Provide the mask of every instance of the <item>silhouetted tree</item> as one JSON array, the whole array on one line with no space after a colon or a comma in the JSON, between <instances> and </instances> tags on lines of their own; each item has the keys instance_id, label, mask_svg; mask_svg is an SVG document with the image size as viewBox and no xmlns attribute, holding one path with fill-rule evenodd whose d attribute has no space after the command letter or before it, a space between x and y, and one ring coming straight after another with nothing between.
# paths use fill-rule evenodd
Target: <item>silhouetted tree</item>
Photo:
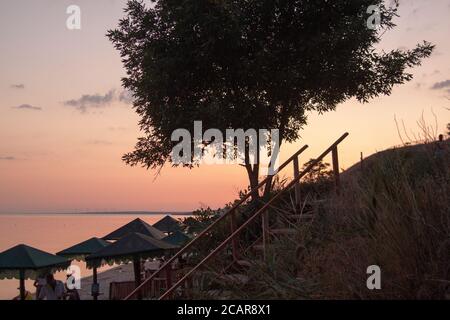
<instances>
[{"instance_id":1,"label":"silhouetted tree","mask_svg":"<svg viewBox=\"0 0 450 320\"><path fill-rule=\"evenodd\" d=\"M144 136L139 138L134 151L124 155L123 160L130 165L142 165L148 168L157 168L172 162L171 151L176 142L170 141L174 129L183 128L193 133L193 120L202 120L204 128L216 128L224 132L228 128L279 129L282 141L292 142L299 138L299 131L307 122L307 112L314 111L321 113L334 110L337 105L351 98L364 102L380 95L389 95L394 86L413 79L407 68L420 65L422 59L432 54L433 46L425 41L411 50L395 50L388 52L377 52L375 48L385 30L393 28L398 6L389 7L381 0L184 0L152 0L150 7L141 1L129 1L125 10L126 16L120 20L118 28L106 34L120 53L127 73L122 85L131 92L134 98L134 106L141 119L139 124ZM367 10L370 5L379 5L382 25L376 30L367 27L368 14ZM260 166L245 162L251 188L257 186ZM271 180L264 191L270 192ZM191 168L194 164L184 164Z\"/></svg>"},{"instance_id":2,"label":"silhouetted tree","mask_svg":"<svg viewBox=\"0 0 450 320\"><path fill-rule=\"evenodd\" d=\"M304 182L310 182L310 183L327 181L328 180L332 177L333 173L333 172L330 168L330 164L326 162L320 161L305 175ZM315 159L311 159L305 163L302 168L302 172L303 171L310 165L315 161Z\"/></svg>"}]
</instances>

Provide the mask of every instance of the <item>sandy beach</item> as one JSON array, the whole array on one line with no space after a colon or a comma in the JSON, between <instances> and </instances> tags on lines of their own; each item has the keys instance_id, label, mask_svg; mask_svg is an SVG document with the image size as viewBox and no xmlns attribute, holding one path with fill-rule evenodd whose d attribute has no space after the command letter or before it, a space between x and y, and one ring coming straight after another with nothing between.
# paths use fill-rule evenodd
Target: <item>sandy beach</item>
<instances>
[{"instance_id":1,"label":"sandy beach","mask_svg":"<svg viewBox=\"0 0 450 320\"><path fill-rule=\"evenodd\" d=\"M134 281L133 266L134 264L130 263L114 267L98 274L97 278L100 285L100 293L98 300L109 300L109 291L110 283L113 282ZM81 278L81 288L79 291L81 301L82 300L92 300L91 291L91 287L93 280L92 276Z\"/></svg>"}]
</instances>

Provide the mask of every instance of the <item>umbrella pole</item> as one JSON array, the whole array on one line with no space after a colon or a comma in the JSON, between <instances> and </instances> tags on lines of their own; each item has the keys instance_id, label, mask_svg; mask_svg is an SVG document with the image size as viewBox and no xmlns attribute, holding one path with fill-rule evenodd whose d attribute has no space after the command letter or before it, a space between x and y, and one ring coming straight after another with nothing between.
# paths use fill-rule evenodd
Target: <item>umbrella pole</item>
<instances>
[{"instance_id":1,"label":"umbrella pole","mask_svg":"<svg viewBox=\"0 0 450 320\"><path fill-rule=\"evenodd\" d=\"M93 270L93 283L96 287L98 283L97 276L97 267L94 267ZM93 295L93 300L97 300L98 298L98 292L94 292Z\"/></svg>"},{"instance_id":2,"label":"umbrella pole","mask_svg":"<svg viewBox=\"0 0 450 320\"><path fill-rule=\"evenodd\" d=\"M25 272L22 268L19 272L20 276L20 296L21 300L25 300Z\"/></svg>"},{"instance_id":3,"label":"umbrella pole","mask_svg":"<svg viewBox=\"0 0 450 320\"><path fill-rule=\"evenodd\" d=\"M133 260L134 267L135 283L136 289L141 283L141 262L139 257L137 256L135 256ZM138 300L142 300L142 293L140 289L137 294L137 298Z\"/></svg>"}]
</instances>

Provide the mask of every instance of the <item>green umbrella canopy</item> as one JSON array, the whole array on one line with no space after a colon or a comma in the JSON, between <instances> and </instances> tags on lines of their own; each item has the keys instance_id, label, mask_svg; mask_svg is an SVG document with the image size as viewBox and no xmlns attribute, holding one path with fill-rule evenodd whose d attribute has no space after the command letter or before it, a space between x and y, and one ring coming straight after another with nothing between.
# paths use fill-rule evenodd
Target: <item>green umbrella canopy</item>
<instances>
[{"instance_id":1,"label":"green umbrella canopy","mask_svg":"<svg viewBox=\"0 0 450 320\"><path fill-rule=\"evenodd\" d=\"M185 234L179 231L176 231L161 240L173 245L182 246L188 242L191 238Z\"/></svg>"},{"instance_id":2,"label":"green umbrella canopy","mask_svg":"<svg viewBox=\"0 0 450 320\"><path fill-rule=\"evenodd\" d=\"M161 219L152 226L154 227L161 231L166 232L172 232L180 230L180 222L169 215L166 215L165 217Z\"/></svg>"},{"instance_id":3,"label":"green umbrella canopy","mask_svg":"<svg viewBox=\"0 0 450 320\"><path fill-rule=\"evenodd\" d=\"M88 255L96 252L109 245L110 245L110 242L104 240L96 237L87 240L70 247L57 253L57 255L62 256L73 259L82 260Z\"/></svg>"},{"instance_id":4,"label":"green umbrella canopy","mask_svg":"<svg viewBox=\"0 0 450 320\"><path fill-rule=\"evenodd\" d=\"M23 244L18 245L0 253L0 279L9 278L7 279L20 278L20 271L25 271L25 278L35 278L44 273L52 273L58 270L66 269L71 264L70 260L43 251Z\"/></svg>"},{"instance_id":5,"label":"green umbrella canopy","mask_svg":"<svg viewBox=\"0 0 450 320\"><path fill-rule=\"evenodd\" d=\"M156 239L161 239L165 237L165 234L161 231L150 225L142 220L138 218L134 220L114 231L107 235L102 238L104 240L117 240L131 233L140 233L144 235L149 236Z\"/></svg>"},{"instance_id":6,"label":"green umbrella canopy","mask_svg":"<svg viewBox=\"0 0 450 320\"><path fill-rule=\"evenodd\" d=\"M170 251L178 248L179 247L140 233L136 233L131 233L123 237L106 247L86 257L87 266L90 268L99 266L105 263L107 263L111 265L115 263L127 263L134 260L137 257L142 258L146 258L160 256Z\"/></svg>"}]
</instances>

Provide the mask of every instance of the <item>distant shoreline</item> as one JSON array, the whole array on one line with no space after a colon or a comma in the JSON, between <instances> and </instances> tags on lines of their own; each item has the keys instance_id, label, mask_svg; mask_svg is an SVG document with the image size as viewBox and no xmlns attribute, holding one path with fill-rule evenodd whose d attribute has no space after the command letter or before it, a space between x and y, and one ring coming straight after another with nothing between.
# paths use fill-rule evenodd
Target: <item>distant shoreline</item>
<instances>
[{"instance_id":1,"label":"distant shoreline","mask_svg":"<svg viewBox=\"0 0 450 320\"><path fill-rule=\"evenodd\" d=\"M159 212L153 211L113 211L109 212L55 212L51 213L45 212L24 212L26 213L20 212L10 213L4 212L0 212L0 216L3 215L181 215L192 215L192 211L184 212L162 211L157 211Z\"/></svg>"}]
</instances>

